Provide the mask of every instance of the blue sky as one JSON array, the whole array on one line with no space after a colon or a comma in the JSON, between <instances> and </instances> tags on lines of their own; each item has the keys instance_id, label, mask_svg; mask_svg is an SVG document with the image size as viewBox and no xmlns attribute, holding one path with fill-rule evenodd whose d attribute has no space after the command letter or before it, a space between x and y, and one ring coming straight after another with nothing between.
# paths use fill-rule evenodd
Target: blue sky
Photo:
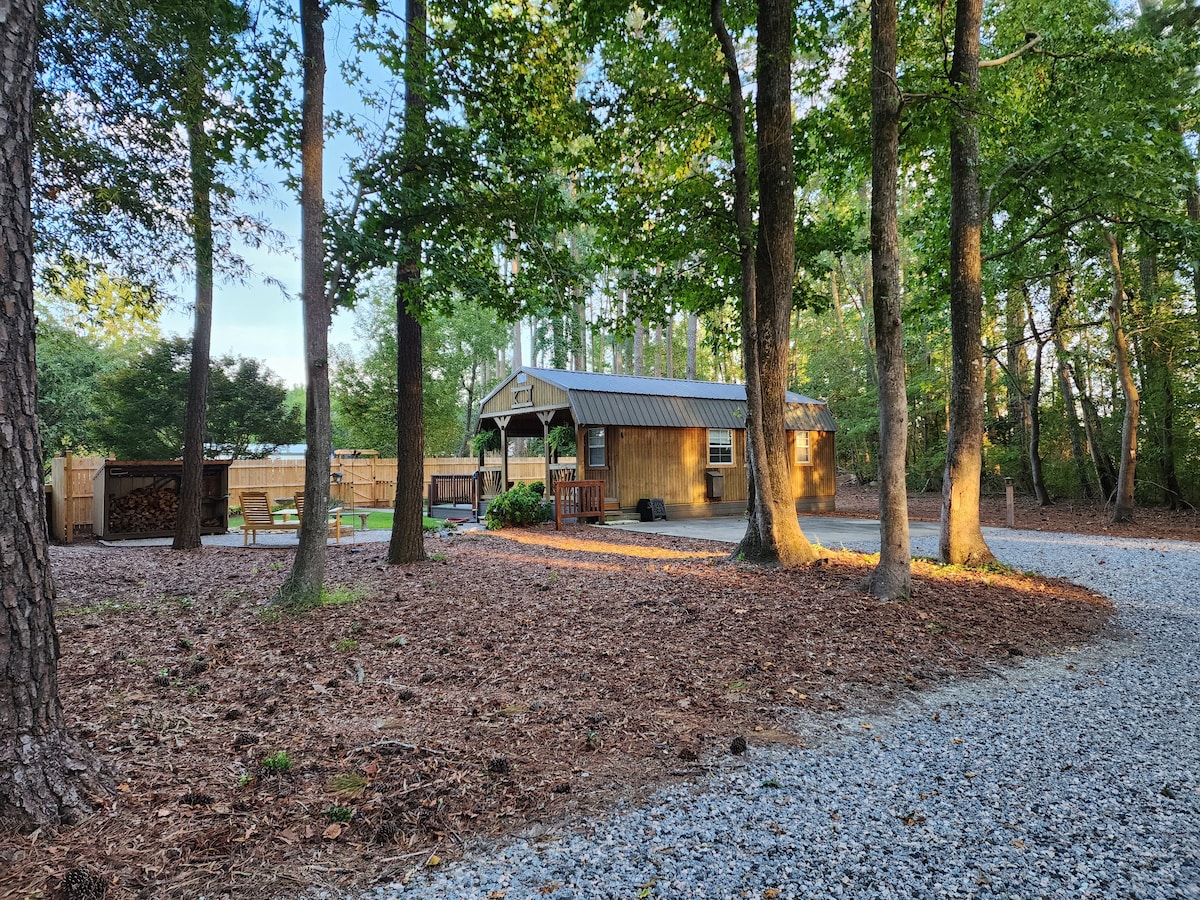
<instances>
[{"instance_id":1,"label":"blue sky","mask_svg":"<svg viewBox=\"0 0 1200 900\"><path fill-rule=\"evenodd\" d=\"M297 198L282 186L282 172L261 173L262 179L275 187L267 218L273 227L284 235L283 252L244 247L243 254L255 273L244 284L218 280L214 292L212 356L229 354L260 359L289 386L305 382L302 307L300 300L300 214ZM332 19L327 21L326 115L336 111L353 111L362 107L355 93L341 78L337 65L348 53L349 34ZM348 171L346 160L355 147L346 137L326 134L324 195L329 203ZM164 335L191 337L193 285L185 281L176 288L176 299L159 320ZM353 312L343 310L336 314L330 336L330 346L341 344L356 345Z\"/></svg>"}]
</instances>

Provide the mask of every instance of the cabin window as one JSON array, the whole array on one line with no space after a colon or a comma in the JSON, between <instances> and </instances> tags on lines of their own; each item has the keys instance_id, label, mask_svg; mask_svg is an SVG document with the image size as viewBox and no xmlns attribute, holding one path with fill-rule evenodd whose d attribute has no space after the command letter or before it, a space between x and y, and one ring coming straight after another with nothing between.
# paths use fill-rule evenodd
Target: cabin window
<instances>
[{"instance_id":1,"label":"cabin window","mask_svg":"<svg viewBox=\"0 0 1200 900\"><path fill-rule=\"evenodd\" d=\"M588 428L587 433L587 466L595 468L605 466L605 428Z\"/></svg>"},{"instance_id":2,"label":"cabin window","mask_svg":"<svg viewBox=\"0 0 1200 900\"><path fill-rule=\"evenodd\" d=\"M810 432L804 431L794 431L795 451L795 456L794 460L796 465L810 465L812 462L811 451L811 437Z\"/></svg>"},{"instance_id":3,"label":"cabin window","mask_svg":"<svg viewBox=\"0 0 1200 900\"><path fill-rule=\"evenodd\" d=\"M733 465L733 432L729 429L708 429L708 460L710 465Z\"/></svg>"}]
</instances>

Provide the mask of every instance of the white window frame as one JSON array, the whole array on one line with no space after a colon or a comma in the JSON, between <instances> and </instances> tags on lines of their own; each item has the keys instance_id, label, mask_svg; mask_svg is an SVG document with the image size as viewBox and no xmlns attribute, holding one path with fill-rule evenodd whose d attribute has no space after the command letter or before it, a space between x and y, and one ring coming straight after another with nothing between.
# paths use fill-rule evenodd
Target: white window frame
<instances>
[{"instance_id":1,"label":"white window frame","mask_svg":"<svg viewBox=\"0 0 1200 900\"><path fill-rule=\"evenodd\" d=\"M812 465L812 446L811 433L807 431L798 431L794 431L794 465L799 466Z\"/></svg>"},{"instance_id":2,"label":"white window frame","mask_svg":"<svg viewBox=\"0 0 1200 900\"><path fill-rule=\"evenodd\" d=\"M587 468L604 468L606 464L606 436L604 427L587 428L586 440ZM593 452L599 450L599 462L594 462Z\"/></svg>"},{"instance_id":3,"label":"white window frame","mask_svg":"<svg viewBox=\"0 0 1200 900\"><path fill-rule=\"evenodd\" d=\"M708 466L733 466L735 461L733 429L717 429L713 428L707 430L708 450ZM714 459L714 450L721 451L727 448L729 459ZM718 435L727 436L727 440L718 444L713 438ZM725 456L721 452L719 456Z\"/></svg>"}]
</instances>

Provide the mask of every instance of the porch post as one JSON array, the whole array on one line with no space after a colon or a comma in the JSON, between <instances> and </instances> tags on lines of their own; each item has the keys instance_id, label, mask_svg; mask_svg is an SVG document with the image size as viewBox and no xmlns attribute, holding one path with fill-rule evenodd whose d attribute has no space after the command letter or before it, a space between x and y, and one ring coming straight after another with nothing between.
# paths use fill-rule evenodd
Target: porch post
<instances>
[{"instance_id":1,"label":"porch post","mask_svg":"<svg viewBox=\"0 0 1200 900\"><path fill-rule=\"evenodd\" d=\"M553 486L551 476L551 449L549 443L549 424L555 414L552 410L536 413L543 426L544 459L545 473L544 482L545 488L544 497L553 496Z\"/></svg>"},{"instance_id":2,"label":"porch post","mask_svg":"<svg viewBox=\"0 0 1200 900\"><path fill-rule=\"evenodd\" d=\"M508 489L508 446L507 427L511 420L511 416L497 416L495 420L499 426L500 430L500 446L501 460L500 465L501 469L500 476L500 492L503 493Z\"/></svg>"}]
</instances>

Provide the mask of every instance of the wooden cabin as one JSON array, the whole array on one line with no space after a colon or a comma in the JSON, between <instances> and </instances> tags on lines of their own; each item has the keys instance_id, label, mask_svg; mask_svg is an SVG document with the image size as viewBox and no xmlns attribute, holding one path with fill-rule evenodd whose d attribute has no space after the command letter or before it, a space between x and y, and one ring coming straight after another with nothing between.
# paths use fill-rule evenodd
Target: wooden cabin
<instances>
[{"instance_id":1,"label":"wooden cabin","mask_svg":"<svg viewBox=\"0 0 1200 900\"><path fill-rule=\"evenodd\" d=\"M564 480L597 480L605 482L605 509L634 514L640 500L662 499L668 517L701 517L743 514L748 502L745 429L746 402L744 385L521 367L483 399L478 430L499 432L502 451L499 466L485 467L481 456L478 480L484 500L509 483L506 464L509 439L548 436L550 429L567 423L575 428L577 445L576 464L556 465L547 446L545 479L550 497L554 483ZM834 421L825 403L789 391L785 413L793 491L798 512L832 511L835 507Z\"/></svg>"}]
</instances>

